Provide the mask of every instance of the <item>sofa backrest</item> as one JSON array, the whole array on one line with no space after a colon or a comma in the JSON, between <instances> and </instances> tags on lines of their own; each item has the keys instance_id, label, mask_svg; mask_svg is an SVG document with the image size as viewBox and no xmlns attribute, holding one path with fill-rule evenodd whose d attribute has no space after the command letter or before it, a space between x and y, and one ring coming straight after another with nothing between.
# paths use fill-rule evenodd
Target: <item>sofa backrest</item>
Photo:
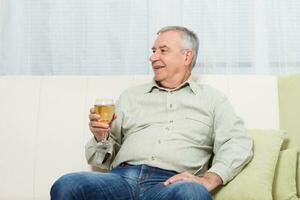
<instances>
[{"instance_id":1,"label":"sofa backrest","mask_svg":"<svg viewBox=\"0 0 300 200\"><path fill-rule=\"evenodd\" d=\"M286 131L288 135L289 139L287 143L285 148L298 148L300 152L300 119L299 121L300 115L300 74L293 75L280 77L279 76L278 83L279 100L280 116L280 128ZM300 154L298 152L298 157L296 178L297 192L299 198L300 196Z\"/></svg>"},{"instance_id":2,"label":"sofa backrest","mask_svg":"<svg viewBox=\"0 0 300 200\"><path fill-rule=\"evenodd\" d=\"M0 178L0 199L49 199L49 190L53 181L63 174L72 171L90 170L84 158L84 146L91 136L88 129L88 119L89 109L93 104L95 97L107 96L116 99L122 91L131 86L147 82L153 78L149 75L143 75L131 76L126 76L0 76ZM277 78L273 76L243 75L201 75L195 77L199 82L208 84L220 90L227 95L238 113L244 120L247 128L266 129L279 129L279 114L277 84Z\"/></svg>"},{"instance_id":3,"label":"sofa backrest","mask_svg":"<svg viewBox=\"0 0 300 200\"><path fill-rule=\"evenodd\" d=\"M287 147L296 147L300 148L300 131L299 127L300 119L299 121L300 115L300 74L295 75L285 76L278 78L278 87L279 97L280 107L279 105L280 111L280 128L286 130L291 140L287 143Z\"/></svg>"}]
</instances>

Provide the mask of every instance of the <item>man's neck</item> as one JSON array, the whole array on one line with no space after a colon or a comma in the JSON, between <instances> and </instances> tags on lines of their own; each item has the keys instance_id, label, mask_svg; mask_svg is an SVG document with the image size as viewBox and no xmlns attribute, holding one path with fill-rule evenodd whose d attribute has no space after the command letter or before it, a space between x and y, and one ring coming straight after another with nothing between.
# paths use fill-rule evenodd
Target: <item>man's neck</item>
<instances>
[{"instance_id":1,"label":"man's neck","mask_svg":"<svg viewBox=\"0 0 300 200\"><path fill-rule=\"evenodd\" d=\"M191 73L187 73L185 76L180 79L176 78L175 79L175 80L168 81L164 82L165 81L159 82L156 83L160 86L160 87L168 89L172 89L176 88L186 81L190 77Z\"/></svg>"}]
</instances>

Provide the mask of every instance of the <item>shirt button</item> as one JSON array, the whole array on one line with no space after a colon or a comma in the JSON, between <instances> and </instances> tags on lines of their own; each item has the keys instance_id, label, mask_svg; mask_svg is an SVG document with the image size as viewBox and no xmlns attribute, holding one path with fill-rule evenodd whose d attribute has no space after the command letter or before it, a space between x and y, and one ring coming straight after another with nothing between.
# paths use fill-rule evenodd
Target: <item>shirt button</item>
<instances>
[{"instance_id":1,"label":"shirt button","mask_svg":"<svg viewBox=\"0 0 300 200\"><path fill-rule=\"evenodd\" d=\"M152 160L154 161L155 160L155 156L152 156L151 159Z\"/></svg>"},{"instance_id":2,"label":"shirt button","mask_svg":"<svg viewBox=\"0 0 300 200\"><path fill-rule=\"evenodd\" d=\"M158 140L158 144L161 144L161 140Z\"/></svg>"},{"instance_id":3,"label":"shirt button","mask_svg":"<svg viewBox=\"0 0 300 200\"><path fill-rule=\"evenodd\" d=\"M172 110L173 105L171 104L169 106Z\"/></svg>"},{"instance_id":4,"label":"shirt button","mask_svg":"<svg viewBox=\"0 0 300 200\"><path fill-rule=\"evenodd\" d=\"M164 128L168 131L171 129L168 127Z\"/></svg>"},{"instance_id":5,"label":"shirt button","mask_svg":"<svg viewBox=\"0 0 300 200\"><path fill-rule=\"evenodd\" d=\"M172 123L175 121L171 120L168 122Z\"/></svg>"}]
</instances>

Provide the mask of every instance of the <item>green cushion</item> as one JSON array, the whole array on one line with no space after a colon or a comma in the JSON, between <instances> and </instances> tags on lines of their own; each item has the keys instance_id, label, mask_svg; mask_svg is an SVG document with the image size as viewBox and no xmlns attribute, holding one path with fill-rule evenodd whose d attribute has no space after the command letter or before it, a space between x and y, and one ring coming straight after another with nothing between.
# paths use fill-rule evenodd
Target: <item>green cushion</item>
<instances>
[{"instance_id":1,"label":"green cushion","mask_svg":"<svg viewBox=\"0 0 300 200\"><path fill-rule=\"evenodd\" d=\"M300 108L299 104L300 100L300 73L295 75L283 76L278 78L278 86L279 100L280 122L280 128L286 130L289 138L289 141L286 148L294 148L292 147L300 148L300 125L299 120L300 112ZM298 197L300 197L300 162L298 157L297 176L297 183Z\"/></svg>"},{"instance_id":2,"label":"green cushion","mask_svg":"<svg viewBox=\"0 0 300 200\"><path fill-rule=\"evenodd\" d=\"M288 148L293 147L300 148L300 125L299 120L300 112L300 108L299 104L300 100L300 74L296 75L278 77L278 86L279 100L280 122L280 128L287 131L288 138L290 139L288 143Z\"/></svg>"},{"instance_id":3,"label":"green cushion","mask_svg":"<svg viewBox=\"0 0 300 200\"><path fill-rule=\"evenodd\" d=\"M299 200L300 200L300 154L298 151L298 157L297 155L298 159L297 166L297 170L296 174L297 174L296 180L297 186L297 192Z\"/></svg>"},{"instance_id":4,"label":"green cushion","mask_svg":"<svg viewBox=\"0 0 300 200\"><path fill-rule=\"evenodd\" d=\"M274 180L273 185L273 199L276 200L298 200L297 193L296 182L296 178L297 156L297 149L293 148L294 149L290 149L282 151L280 153L276 168Z\"/></svg>"},{"instance_id":5,"label":"green cushion","mask_svg":"<svg viewBox=\"0 0 300 200\"><path fill-rule=\"evenodd\" d=\"M254 140L254 155L252 161L231 181L217 192L213 194L214 200L272 200L272 185L277 161L284 135L283 131L278 130L249 130L249 132L252 136Z\"/></svg>"}]
</instances>

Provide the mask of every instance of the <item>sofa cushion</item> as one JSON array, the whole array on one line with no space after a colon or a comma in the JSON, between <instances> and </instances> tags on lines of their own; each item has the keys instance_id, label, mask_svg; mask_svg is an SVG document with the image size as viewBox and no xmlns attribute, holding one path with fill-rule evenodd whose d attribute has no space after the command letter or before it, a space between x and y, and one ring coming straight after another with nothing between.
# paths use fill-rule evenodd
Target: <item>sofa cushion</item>
<instances>
[{"instance_id":1,"label":"sofa cushion","mask_svg":"<svg viewBox=\"0 0 300 200\"><path fill-rule=\"evenodd\" d=\"M254 140L254 155L252 160L233 180L223 187L218 191L213 194L215 200L272 200L272 185L278 157L283 140L284 136L284 132L279 130L249 130L249 132L252 136Z\"/></svg>"},{"instance_id":2,"label":"sofa cushion","mask_svg":"<svg viewBox=\"0 0 300 200\"><path fill-rule=\"evenodd\" d=\"M280 128L287 130L287 133L290 139L287 148L294 148L292 147L300 148L300 135L299 122L300 108L299 104L300 100L300 74L296 74L294 75L282 76L278 78L278 91L279 99L280 121ZM300 156L298 156L297 179L297 183L298 197L300 197Z\"/></svg>"},{"instance_id":3,"label":"sofa cushion","mask_svg":"<svg viewBox=\"0 0 300 200\"><path fill-rule=\"evenodd\" d=\"M298 155L297 158L298 156L297 169L297 173L296 171L297 177L296 181L297 185L297 192L299 200L300 198L300 154L298 151Z\"/></svg>"},{"instance_id":4,"label":"sofa cushion","mask_svg":"<svg viewBox=\"0 0 300 200\"><path fill-rule=\"evenodd\" d=\"M288 149L280 152L279 157L276 168L274 180L273 185L273 199L276 200L298 200L297 196L296 179L297 156L297 150L298 149L294 148L292 149Z\"/></svg>"}]
</instances>

